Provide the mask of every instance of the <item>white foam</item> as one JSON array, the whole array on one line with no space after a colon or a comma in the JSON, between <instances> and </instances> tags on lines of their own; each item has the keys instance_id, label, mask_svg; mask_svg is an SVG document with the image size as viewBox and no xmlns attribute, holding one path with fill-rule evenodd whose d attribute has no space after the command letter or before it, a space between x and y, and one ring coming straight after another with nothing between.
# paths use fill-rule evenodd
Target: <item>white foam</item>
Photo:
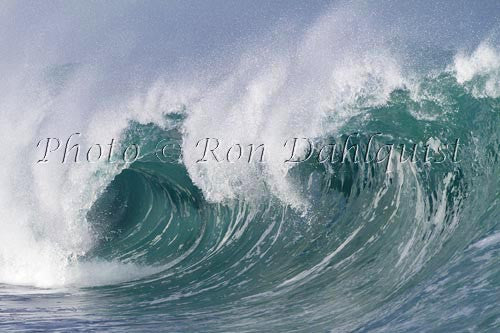
<instances>
[{"instance_id":1,"label":"white foam","mask_svg":"<svg viewBox=\"0 0 500 333\"><path fill-rule=\"evenodd\" d=\"M488 236L478 241L472 245L470 246L476 248L483 249L490 246L500 243L500 233L495 233L495 234Z\"/></svg>"},{"instance_id":2,"label":"white foam","mask_svg":"<svg viewBox=\"0 0 500 333\"><path fill-rule=\"evenodd\" d=\"M500 96L500 50L484 41L478 47L472 54L459 53L454 60L454 68L456 75L457 83L464 84L478 77L484 77L485 81L483 85L476 84L472 86L472 91L475 96L480 97L493 97L495 98Z\"/></svg>"},{"instance_id":3,"label":"white foam","mask_svg":"<svg viewBox=\"0 0 500 333\"><path fill-rule=\"evenodd\" d=\"M207 199L217 202L242 197L259 197L270 192L287 204L303 209L308 205L293 181L287 176L292 165L284 163L289 152L282 147L287 139L321 137L328 133L335 134L347 120L361 111L363 107L377 106L385 103L393 90L405 84L398 61L377 37L373 36L368 27L360 26L362 30L366 29L367 40L357 40L344 26L353 24L356 13L338 8L317 21L293 44L274 40L270 45L252 45L243 55L240 62L225 76L207 85L197 103L188 107L189 115L186 123L183 148L185 164L193 181L201 188ZM232 163L210 161L202 163L195 163L201 157L203 149L195 148L197 141L204 138L217 138L224 149L220 149L222 155L232 144L264 144L266 152L266 163L261 164L242 161ZM274 43L280 45L280 49L273 48Z\"/></svg>"}]
</instances>

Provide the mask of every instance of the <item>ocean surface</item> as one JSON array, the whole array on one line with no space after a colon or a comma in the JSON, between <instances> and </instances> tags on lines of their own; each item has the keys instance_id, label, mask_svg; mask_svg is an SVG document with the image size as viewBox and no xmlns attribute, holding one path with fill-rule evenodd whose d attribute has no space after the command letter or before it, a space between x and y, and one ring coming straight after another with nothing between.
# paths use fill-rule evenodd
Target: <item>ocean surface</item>
<instances>
[{"instance_id":1,"label":"ocean surface","mask_svg":"<svg viewBox=\"0 0 500 333\"><path fill-rule=\"evenodd\" d=\"M0 117L0 331L265 332L500 332L500 4L496 1L378 2L279 1L261 4L189 1L153 2L116 1L103 3L57 2L5 2L0 5ZM299 163L287 162L294 137L306 146L297 146L297 159L306 159L307 145L339 148L328 158L328 150ZM348 142L359 147L358 161L351 154L342 162L342 145ZM264 160L248 159L249 147L263 144ZM205 156L203 144L220 144ZM392 158L382 159L390 146L394 147ZM373 150L366 149L372 137Z\"/></svg>"}]
</instances>

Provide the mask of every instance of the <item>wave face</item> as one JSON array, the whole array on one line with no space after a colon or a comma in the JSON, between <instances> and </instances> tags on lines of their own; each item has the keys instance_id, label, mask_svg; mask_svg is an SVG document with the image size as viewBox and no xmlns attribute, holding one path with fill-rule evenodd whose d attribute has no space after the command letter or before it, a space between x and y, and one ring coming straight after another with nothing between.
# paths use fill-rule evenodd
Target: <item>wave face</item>
<instances>
[{"instance_id":1,"label":"wave face","mask_svg":"<svg viewBox=\"0 0 500 333\"><path fill-rule=\"evenodd\" d=\"M221 19L221 26L195 34L211 25L190 6L141 8L136 4L97 10L90 7L68 8L64 15L50 6L30 10L6 5L2 18L13 17L2 37L6 42L16 34L29 67L6 51L2 69L7 72L0 97L3 116L0 131L5 144L1 178L0 291L1 326L10 329L171 331L176 332L324 332L497 331L500 327L500 272L499 265L500 237L500 50L490 7L467 8L468 17L452 8L446 24L423 16L421 26L385 22L398 13L404 19L409 8L396 8L394 13L380 5L324 4L311 2L310 9L267 7L272 24L254 8L247 8L250 16ZM284 164L283 144L288 138L307 137L319 144L338 142L355 132L363 150L371 134L380 132L381 143L436 145L460 141L458 160L447 159L440 163L425 163L421 154L414 163L396 163L388 173L383 165L364 163L321 163L313 159L297 164ZM83 134L74 139L83 147L116 139L117 150L137 143L142 151L135 162L95 163L35 163L42 156L35 143L47 137L65 138L76 131ZM264 144L271 159L263 163L198 161L201 152L195 143L204 138L218 138L222 144ZM18 16L51 18L51 25L37 23L22 29L14 21ZM161 32L185 25L187 31L160 39ZM480 36L471 36L454 21L468 22ZM187 18L183 23L166 14L173 9ZM74 26L93 20L93 24L77 33ZM223 24L232 24L239 28L225 34ZM31 29L42 27L46 33L33 37ZM157 142L163 142L162 160L157 157ZM219 4L220 13L230 13L232 9ZM71 42L75 33L80 43ZM68 21L67 11L76 18Z\"/></svg>"}]
</instances>

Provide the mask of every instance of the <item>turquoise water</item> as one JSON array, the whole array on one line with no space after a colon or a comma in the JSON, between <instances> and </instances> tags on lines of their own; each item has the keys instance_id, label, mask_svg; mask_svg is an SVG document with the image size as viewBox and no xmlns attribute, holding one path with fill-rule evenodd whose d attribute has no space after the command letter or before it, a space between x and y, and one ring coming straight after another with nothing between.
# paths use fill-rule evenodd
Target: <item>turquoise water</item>
<instances>
[{"instance_id":1,"label":"turquoise water","mask_svg":"<svg viewBox=\"0 0 500 333\"><path fill-rule=\"evenodd\" d=\"M381 47L377 37L363 37L359 46L352 37L366 28L340 29L350 6L330 10L300 32L277 29L292 41L228 52L232 61L218 65L208 62L205 70L159 79L150 85L143 76L125 97L111 67L100 70L75 61L42 69L27 88L29 98L5 98L2 106L9 111L2 128L13 145L2 164L13 173L0 177L3 216L0 252L0 330L14 331L319 332L494 332L500 331L500 164L500 51L494 37L483 38L470 50L453 51L426 45L425 52L393 53L400 42L391 35L388 49ZM376 132L375 147L390 143L419 148L415 161L400 162L397 148L388 171L385 164L352 160L320 163L313 158L298 164L283 163L284 140L303 136L319 147L334 142L341 146L348 135L356 133L352 140L364 153L370 137ZM107 143L115 137L117 152L134 143L142 148L137 159L130 163L85 162L60 164L61 149L49 154L48 163L37 163L43 151L34 148L42 138L58 137L63 140L79 130L82 155L90 143ZM220 138L222 151L229 144L266 144L266 162L196 162L203 152L195 144L205 138ZM436 147L455 144L461 143L454 159L451 147L444 160L424 161L426 146L433 157L441 156ZM24 125L13 131L11 124L20 124L13 111L19 105ZM348 47L332 60L329 54L341 45ZM167 147L158 158L159 141ZM375 149L368 153L369 160L377 158Z\"/></svg>"},{"instance_id":2,"label":"turquoise water","mask_svg":"<svg viewBox=\"0 0 500 333\"><path fill-rule=\"evenodd\" d=\"M394 91L385 105L364 111L370 118L351 119L343 129L371 133L382 128L387 136L405 142L438 135L441 140L462 139L460 161L427 166L420 160L412 164L400 164L397 171L387 174L383 167L362 163L335 164L311 162L297 165L288 174L311 205L305 210L294 209L271 195L265 195L258 201L233 200L222 203L209 203L190 178L185 166L175 158L163 163L147 153L116 176L88 213L90 223L95 226L99 237L93 249L80 260L100 259L144 265L143 277L120 283L60 291L2 286L3 326L30 329L107 329L189 331L327 331L333 328L343 331L402 331L425 330L448 331L495 331L499 326L498 300L500 281L498 266L499 167L498 154L500 126L498 98L474 98L450 76L441 75L429 80L429 84L440 91L455 108L436 120L417 120L409 111L414 108L426 110L429 105L415 105L405 90ZM155 126L131 124L130 136L142 135L141 140L180 140L176 129L162 130Z\"/></svg>"}]
</instances>

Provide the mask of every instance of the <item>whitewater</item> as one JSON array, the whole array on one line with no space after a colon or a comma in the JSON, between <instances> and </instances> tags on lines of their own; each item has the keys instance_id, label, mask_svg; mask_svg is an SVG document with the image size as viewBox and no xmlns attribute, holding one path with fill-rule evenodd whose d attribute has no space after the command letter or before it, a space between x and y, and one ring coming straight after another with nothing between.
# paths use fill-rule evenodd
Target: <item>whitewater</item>
<instances>
[{"instance_id":1,"label":"whitewater","mask_svg":"<svg viewBox=\"0 0 500 333\"><path fill-rule=\"evenodd\" d=\"M319 1L256 4L188 1L157 2L57 3L4 2L0 6L0 74L0 330L13 331L318 332L498 332L500 328L500 34L500 6L496 1L439 3ZM343 163L326 163L314 158L288 164L290 138L301 138L320 148L349 138L363 150L377 132L374 144L419 147L415 161L401 163L395 150L392 164L360 163L348 158ZM244 147L265 145L266 161L229 158L235 144ZM225 162L203 157L203 139L217 138ZM73 133L72 144L80 144L80 160L74 161L75 148L63 160L64 145ZM103 160L93 164L90 146L101 144ZM448 154L441 162L426 162L424 154ZM367 151L367 160L378 160L377 150ZM307 145L300 145L295 153L307 155Z\"/></svg>"}]
</instances>

